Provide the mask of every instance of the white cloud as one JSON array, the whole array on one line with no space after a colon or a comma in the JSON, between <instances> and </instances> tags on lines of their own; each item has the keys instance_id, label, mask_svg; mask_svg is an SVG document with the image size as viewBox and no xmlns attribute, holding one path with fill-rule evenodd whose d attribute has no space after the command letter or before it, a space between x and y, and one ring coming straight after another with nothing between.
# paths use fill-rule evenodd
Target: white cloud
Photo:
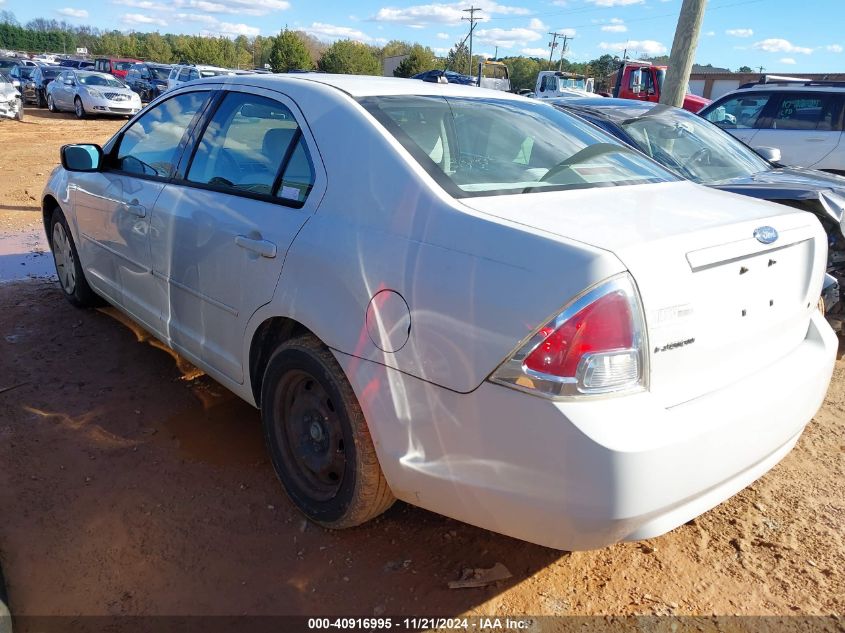
<instances>
[{"instance_id":1,"label":"white cloud","mask_svg":"<svg viewBox=\"0 0 845 633\"><path fill-rule=\"evenodd\" d=\"M425 25L440 23L460 23L462 17L468 17L469 13L464 11L466 7L464 3L459 2L455 3L435 3L409 6L400 8L394 7L385 7L380 9L371 19L375 21ZM483 18L497 14L506 15L526 15L530 13L528 9L521 7L502 5L492 0L476 0L474 5L482 9L476 16Z\"/></svg>"},{"instance_id":2,"label":"white cloud","mask_svg":"<svg viewBox=\"0 0 845 633\"><path fill-rule=\"evenodd\" d=\"M373 39L363 32L359 30L348 27L334 25L318 22L313 22L310 26L302 29L304 31L319 38L332 40L341 39L350 39L362 42L369 42Z\"/></svg>"},{"instance_id":3,"label":"white cloud","mask_svg":"<svg viewBox=\"0 0 845 633\"><path fill-rule=\"evenodd\" d=\"M627 32L627 27L623 24L613 24L609 25L605 25L601 27L601 30L605 32Z\"/></svg>"},{"instance_id":4,"label":"white cloud","mask_svg":"<svg viewBox=\"0 0 845 633\"><path fill-rule=\"evenodd\" d=\"M797 63L795 59L793 58L786 57L780 59L779 62L785 64L789 65L793 65Z\"/></svg>"},{"instance_id":5,"label":"white cloud","mask_svg":"<svg viewBox=\"0 0 845 633\"><path fill-rule=\"evenodd\" d=\"M779 38L769 38L753 44L753 48L755 49L773 53L791 53L810 54L814 51L812 48L796 46L787 40Z\"/></svg>"},{"instance_id":6,"label":"white cloud","mask_svg":"<svg viewBox=\"0 0 845 633\"><path fill-rule=\"evenodd\" d=\"M640 41L634 40L630 40L626 42L610 43L602 42L598 45L601 50L620 52L626 49L630 52L634 52L645 55L661 55L667 53L667 47L661 43L653 40L644 40Z\"/></svg>"},{"instance_id":7,"label":"white cloud","mask_svg":"<svg viewBox=\"0 0 845 633\"><path fill-rule=\"evenodd\" d=\"M646 0L586 0L587 2L595 5L599 7L605 7L624 6L638 4L643 4Z\"/></svg>"},{"instance_id":8,"label":"white cloud","mask_svg":"<svg viewBox=\"0 0 845 633\"><path fill-rule=\"evenodd\" d=\"M123 23L129 26L136 26L140 25L147 26L152 25L163 26L167 26L167 22L161 18L157 18L142 14L134 13L128 13L123 15L121 19Z\"/></svg>"},{"instance_id":9,"label":"white cloud","mask_svg":"<svg viewBox=\"0 0 845 633\"><path fill-rule=\"evenodd\" d=\"M549 51L547 48L524 48L519 51L524 55L534 57L547 58Z\"/></svg>"},{"instance_id":10,"label":"white cloud","mask_svg":"<svg viewBox=\"0 0 845 633\"><path fill-rule=\"evenodd\" d=\"M89 14L87 10L83 9L63 8L56 11L58 14L69 17L83 19L88 18Z\"/></svg>"},{"instance_id":11,"label":"white cloud","mask_svg":"<svg viewBox=\"0 0 845 633\"><path fill-rule=\"evenodd\" d=\"M831 44L833 45L829 45L825 46L825 50L829 52L836 53L841 53L845 50L842 45L835 44Z\"/></svg>"},{"instance_id":12,"label":"white cloud","mask_svg":"<svg viewBox=\"0 0 845 633\"><path fill-rule=\"evenodd\" d=\"M157 2L150 0L113 0L114 5L115 4L148 10L163 11L167 11L172 8Z\"/></svg>"},{"instance_id":13,"label":"white cloud","mask_svg":"<svg viewBox=\"0 0 845 633\"><path fill-rule=\"evenodd\" d=\"M476 30L475 38L480 42L508 49L541 39L543 36L536 31L523 28L504 29L500 28L494 28L490 29Z\"/></svg>"},{"instance_id":14,"label":"white cloud","mask_svg":"<svg viewBox=\"0 0 845 633\"><path fill-rule=\"evenodd\" d=\"M194 9L211 13L223 13L256 16L263 16L273 12L288 10L291 5L287 0L174 0L173 6L177 8L185 8Z\"/></svg>"},{"instance_id":15,"label":"white cloud","mask_svg":"<svg viewBox=\"0 0 845 633\"><path fill-rule=\"evenodd\" d=\"M252 27L242 23L236 23L220 22L216 27L219 32L224 34L237 36L244 35L248 37L253 37L260 34L260 28Z\"/></svg>"},{"instance_id":16,"label":"white cloud","mask_svg":"<svg viewBox=\"0 0 845 633\"><path fill-rule=\"evenodd\" d=\"M217 24L218 20L214 17L206 14L186 13L177 13L174 17L180 21L195 22L208 25L213 24Z\"/></svg>"},{"instance_id":17,"label":"white cloud","mask_svg":"<svg viewBox=\"0 0 845 633\"><path fill-rule=\"evenodd\" d=\"M436 39L446 40L450 39L450 35L444 32L440 32L436 34Z\"/></svg>"},{"instance_id":18,"label":"white cloud","mask_svg":"<svg viewBox=\"0 0 845 633\"><path fill-rule=\"evenodd\" d=\"M545 30L547 27L541 20L536 18L532 18L529 23L528 28L533 29Z\"/></svg>"},{"instance_id":19,"label":"white cloud","mask_svg":"<svg viewBox=\"0 0 845 633\"><path fill-rule=\"evenodd\" d=\"M711 31L713 30L706 32L705 35L709 37L712 37L716 35L715 31Z\"/></svg>"},{"instance_id":20,"label":"white cloud","mask_svg":"<svg viewBox=\"0 0 845 633\"><path fill-rule=\"evenodd\" d=\"M726 34L731 36L744 38L747 37L751 37L754 33L752 29L748 28L737 28L735 29L729 29L725 31Z\"/></svg>"}]
</instances>

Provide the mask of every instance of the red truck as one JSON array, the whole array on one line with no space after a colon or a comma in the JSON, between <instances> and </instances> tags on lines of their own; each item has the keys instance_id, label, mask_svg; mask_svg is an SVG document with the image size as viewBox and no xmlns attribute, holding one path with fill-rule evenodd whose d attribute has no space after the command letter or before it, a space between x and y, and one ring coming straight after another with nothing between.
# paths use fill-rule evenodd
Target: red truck
<instances>
[{"instance_id":1,"label":"red truck","mask_svg":"<svg viewBox=\"0 0 845 633\"><path fill-rule=\"evenodd\" d=\"M125 79L129 68L136 63L141 63L140 60L129 58L115 58L105 57L95 59L95 70L113 75L121 79Z\"/></svg>"},{"instance_id":2,"label":"red truck","mask_svg":"<svg viewBox=\"0 0 845 633\"><path fill-rule=\"evenodd\" d=\"M658 66L646 61L626 60L621 63L616 75L616 80L612 96L619 98L630 99L653 102L659 102L660 94L666 74L666 66ZM687 88L687 93L684 98L683 108L691 112L696 113L709 104L710 100L694 95Z\"/></svg>"}]
</instances>

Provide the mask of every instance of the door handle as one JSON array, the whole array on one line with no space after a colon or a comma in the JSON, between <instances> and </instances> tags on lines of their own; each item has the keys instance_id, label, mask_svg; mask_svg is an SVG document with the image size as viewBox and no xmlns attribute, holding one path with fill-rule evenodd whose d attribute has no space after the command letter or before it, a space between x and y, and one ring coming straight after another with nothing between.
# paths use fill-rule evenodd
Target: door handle
<instances>
[{"instance_id":1,"label":"door handle","mask_svg":"<svg viewBox=\"0 0 845 633\"><path fill-rule=\"evenodd\" d=\"M144 218L146 215L146 211L145 207L137 203L137 201L134 201L130 203L124 203L124 209L126 212L139 218Z\"/></svg>"},{"instance_id":2,"label":"door handle","mask_svg":"<svg viewBox=\"0 0 845 633\"><path fill-rule=\"evenodd\" d=\"M823 138L817 137L813 137L804 139L808 142L823 142L827 139Z\"/></svg>"},{"instance_id":3,"label":"door handle","mask_svg":"<svg viewBox=\"0 0 845 633\"><path fill-rule=\"evenodd\" d=\"M266 240L249 238L242 235L237 235L234 240L236 245L249 251L256 253L261 256L267 258L276 258L277 250L276 244Z\"/></svg>"}]
</instances>

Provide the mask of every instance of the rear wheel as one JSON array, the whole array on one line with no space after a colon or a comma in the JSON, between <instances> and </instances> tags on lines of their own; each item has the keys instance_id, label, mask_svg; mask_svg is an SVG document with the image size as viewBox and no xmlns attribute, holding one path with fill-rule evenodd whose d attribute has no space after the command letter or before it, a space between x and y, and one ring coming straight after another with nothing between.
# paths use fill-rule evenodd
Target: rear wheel
<instances>
[{"instance_id":1,"label":"rear wheel","mask_svg":"<svg viewBox=\"0 0 845 633\"><path fill-rule=\"evenodd\" d=\"M81 119L85 118L86 114L84 107L80 98L76 97L74 101L74 111L77 118Z\"/></svg>"},{"instance_id":2,"label":"rear wheel","mask_svg":"<svg viewBox=\"0 0 845 633\"><path fill-rule=\"evenodd\" d=\"M389 509L395 500L382 473L364 417L351 386L333 355L317 338L309 334L287 341L279 347L270 360L262 385L261 411L265 438L275 470L289 497L308 518L326 527L340 529L359 525Z\"/></svg>"},{"instance_id":3,"label":"rear wheel","mask_svg":"<svg viewBox=\"0 0 845 633\"><path fill-rule=\"evenodd\" d=\"M51 226L51 238L50 242L60 286L66 299L76 307L94 307L104 304L101 298L91 289L86 280L80 263L78 253L66 220L61 210L57 209L53 212Z\"/></svg>"}]
</instances>

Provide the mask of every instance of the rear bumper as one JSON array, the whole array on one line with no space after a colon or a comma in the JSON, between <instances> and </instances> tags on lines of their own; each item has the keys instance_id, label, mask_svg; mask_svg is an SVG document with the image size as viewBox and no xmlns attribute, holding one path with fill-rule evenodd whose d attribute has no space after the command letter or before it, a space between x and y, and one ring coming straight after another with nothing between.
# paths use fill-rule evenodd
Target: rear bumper
<instances>
[{"instance_id":1,"label":"rear bumper","mask_svg":"<svg viewBox=\"0 0 845 633\"><path fill-rule=\"evenodd\" d=\"M647 538L664 533L715 506L759 478L788 453L824 399L832 372L838 340L819 312L814 312L804 341L779 361L733 385L666 410L649 393L587 402L552 402L485 382L471 394L457 394L375 364L339 355L365 412L384 473L395 495L413 504L491 530L550 547L569 550L595 549L619 541Z\"/></svg>"}]
</instances>

